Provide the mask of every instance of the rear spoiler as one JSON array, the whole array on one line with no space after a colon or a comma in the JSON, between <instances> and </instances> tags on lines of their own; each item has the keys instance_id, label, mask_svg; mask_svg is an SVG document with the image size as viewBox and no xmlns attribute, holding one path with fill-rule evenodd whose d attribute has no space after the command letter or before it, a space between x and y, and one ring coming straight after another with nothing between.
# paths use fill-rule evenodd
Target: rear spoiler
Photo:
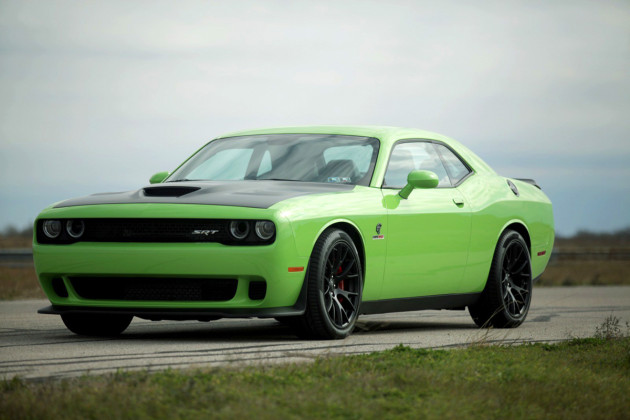
<instances>
[{"instance_id":1,"label":"rear spoiler","mask_svg":"<svg viewBox=\"0 0 630 420\"><path fill-rule=\"evenodd\" d=\"M539 189L541 189L542 188L538 185L536 181L532 179L529 179L513 178L519 181L525 182L530 184L538 188Z\"/></svg>"}]
</instances>

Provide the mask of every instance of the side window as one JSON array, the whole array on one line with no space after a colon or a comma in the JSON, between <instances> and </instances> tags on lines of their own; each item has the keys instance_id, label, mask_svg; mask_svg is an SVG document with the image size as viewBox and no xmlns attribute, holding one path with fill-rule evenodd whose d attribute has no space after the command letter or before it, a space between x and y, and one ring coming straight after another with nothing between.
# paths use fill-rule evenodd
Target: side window
<instances>
[{"instance_id":1,"label":"side window","mask_svg":"<svg viewBox=\"0 0 630 420\"><path fill-rule=\"evenodd\" d=\"M453 185L457 184L465 177L471 172L458 157L449 149L443 145L436 144L437 149L442 158L444 165Z\"/></svg>"},{"instance_id":2,"label":"side window","mask_svg":"<svg viewBox=\"0 0 630 420\"><path fill-rule=\"evenodd\" d=\"M213 179L228 180L244 180L247 168L254 149L227 149L218 152L213 156L188 174L187 178L193 180Z\"/></svg>"},{"instance_id":3,"label":"side window","mask_svg":"<svg viewBox=\"0 0 630 420\"><path fill-rule=\"evenodd\" d=\"M407 182L407 175L413 170L428 170L436 173L440 181L437 187L450 187L451 183L443 164L432 143L426 142L408 142L406 143L399 143L395 145L390 158L386 172L383 186L390 188L401 188L405 186Z\"/></svg>"}]
</instances>

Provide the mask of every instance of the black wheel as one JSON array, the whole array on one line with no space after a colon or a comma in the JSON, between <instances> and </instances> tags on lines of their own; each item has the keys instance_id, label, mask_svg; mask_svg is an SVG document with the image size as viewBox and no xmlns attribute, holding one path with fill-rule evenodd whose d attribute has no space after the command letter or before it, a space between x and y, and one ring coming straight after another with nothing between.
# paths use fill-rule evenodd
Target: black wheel
<instances>
[{"instance_id":1,"label":"black wheel","mask_svg":"<svg viewBox=\"0 0 630 420\"><path fill-rule=\"evenodd\" d=\"M530 306L532 291L532 281L531 260L527 245L522 236L517 231L507 230L500 238L495 251L487 283L479 301L473 305L469 306L469 311L475 323L480 327L511 328L518 327L525 320Z\"/></svg>"},{"instance_id":2,"label":"black wheel","mask_svg":"<svg viewBox=\"0 0 630 420\"><path fill-rule=\"evenodd\" d=\"M114 314L110 315L96 314L62 314L61 317L63 322L68 329L74 333L79 335L96 336L115 336L120 334L128 327L132 320L133 316L129 315L124 315Z\"/></svg>"},{"instance_id":3,"label":"black wheel","mask_svg":"<svg viewBox=\"0 0 630 420\"><path fill-rule=\"evenodd\" d=\"M310 260L306 277L307 285L307 306L306 311L301 320L302 334L312 338L329 339L339 339L347 337L353 330L359 313L363 284L363 279L361 263L356 247L349 235L340 229L328 229L320 237L316 243Z\"/></svg>"}]
</instances>

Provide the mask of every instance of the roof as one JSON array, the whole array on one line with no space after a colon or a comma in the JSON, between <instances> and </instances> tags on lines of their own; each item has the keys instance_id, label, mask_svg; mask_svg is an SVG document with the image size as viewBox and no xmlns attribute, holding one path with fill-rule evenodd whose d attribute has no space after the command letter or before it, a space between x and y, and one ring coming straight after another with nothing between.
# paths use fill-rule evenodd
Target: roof
<instances>
[{"instance_id":1,"label":"roof","mask_svg":"<svg viewBox=\"0 0 630 420\"><path fill-rule=\"evenodd\" d=\"M268 128L238 131L220 136L220 138L249 135L270 134L328 134L349 135L370 137L374 137L386 142L393 141L402 138L422 138L449 141L453 140L440 134L418 129L386 126L353 126L331 125L323 125L321 126L295 126Z\"/></svg>"}]
</instances>

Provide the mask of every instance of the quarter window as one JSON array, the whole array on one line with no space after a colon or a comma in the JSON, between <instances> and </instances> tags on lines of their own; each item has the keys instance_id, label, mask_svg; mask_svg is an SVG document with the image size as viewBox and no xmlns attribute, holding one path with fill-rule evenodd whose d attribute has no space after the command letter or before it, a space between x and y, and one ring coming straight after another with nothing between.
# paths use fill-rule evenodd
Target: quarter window
<instances>
[{"instance_id":1,"label":"quarter window","mask_svg":"<svg viewBox=\"0 0 630 420\"><path fill-rule=\"evenodd\" d=\"M439 144L435 144L435 146L442 158L443 163L453 185L456 185L471 172L465 164L449 149L443 145Z\"/></svg>"}]
</instances>

